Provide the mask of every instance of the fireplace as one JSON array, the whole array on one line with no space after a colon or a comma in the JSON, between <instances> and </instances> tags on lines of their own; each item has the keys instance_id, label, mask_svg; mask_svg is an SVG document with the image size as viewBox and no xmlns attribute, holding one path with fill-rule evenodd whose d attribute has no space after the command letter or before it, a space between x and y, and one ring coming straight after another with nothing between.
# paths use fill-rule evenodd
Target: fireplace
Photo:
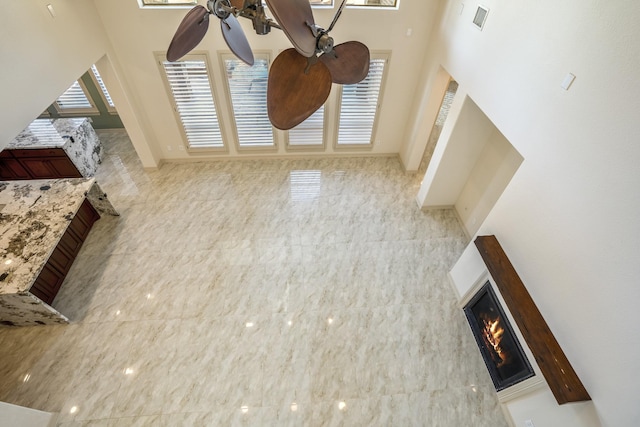
<instances>
[{"instance_id":1,"label":"fireplace","mask_svg":"<svg viewBox=\"0 0 640 427\"><path fill-rule=\"evenodd\" d=\"M500 391L533 376L534 372L501 306L489 281L488 280L469 302L465 305L464 310L472 331L497 392Z\"/></svg>"}]
</instances>

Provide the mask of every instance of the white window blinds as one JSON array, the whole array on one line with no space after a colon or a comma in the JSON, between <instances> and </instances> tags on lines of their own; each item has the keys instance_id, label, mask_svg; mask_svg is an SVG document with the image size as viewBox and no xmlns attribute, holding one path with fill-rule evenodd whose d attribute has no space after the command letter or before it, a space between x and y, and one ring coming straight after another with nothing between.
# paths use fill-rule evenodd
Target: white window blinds
<instances>
[{"instance_id":1,"label":"white window blinds","mask_svg":"<svg viewBox=\"0 0 640 427\"><path fill-rule=\"evenodd\" d=\"M367 77L359 83L352 85L346 85L342 86L339 120L338 137L337 146L356 145L360 146L371 145L374 127L379 107L379 99L385 67L386 59L371 59L369 73Z\"/></svg>"},{"instance_id":2,"label":"white window blinds","mask_svg":"<svg viewBox=\"0 0 640 427\"><path fill-rule=\"evenodd\" d=\"M98 84L98 85L101 90L105 100L110 108L115 108L115 106L103 81L95 65L91 65L91 70Z\"/></svg>"},{"instance_id":3,"label":"white window blinds","mask_svg":"<svg viewBox=\"0 0 640 427\"><path fill-rule=\"evenodd\" d=\"M351 6L374 7L397 7L397 0L348 0L346 4Z\"/></svg>"},{"instance_id":4,"label":"white window blinds","mask_svg":"<svg viewBox=\"0 0 640 427\"><path fill-rule=\"evenodd\" d=\"M142 0L143 5L163 6L182 5L193 5L197 4L197 0Z\"/></svg>"},{"instance_id":5,"label":"white window blinds","mask_svg":"<svg viewBox=\"0 0 640 427\"><path fill-rule=\"evenodd\" d=\"M290 147L315 146L323 146L324 130L324 105L320 107L320 108L304 121L297 126L289 130L288 139L288 143Z\"/></svg>"},{"instance_id":6,"label":"white window blinds","mask_svg":"<svg viewBox=\"0 0 640 427\"><path fill-rule=\"evenodd\" d=\"M174 108L182 124L189 148L224 148L208 71L206 56L202 55L191 55L180 61L173 62L161 61L174 103Z\"/></svg>"},{"instance_id":7,"label":"white window blinds","mask_svg":"<svg viewBox=\"0 0 640 427\"><path fill-rule=\"evenodd\" d=\"M255 58L254 65L250 67L237 58L224 55L224 61L228 85L236 128L238 144L240 148L274 147L273 129L268 117L267 108L267 94L268 62L266 58Z\"/></svg>"},{"instance_id":8,"label":"white window blinds","mask_svg":"<svg viewBox=\"0 0 640 427\"><path fill-rule=\"evenodd\" d=\"M72 110L91 110L95 108L89 99L84 89L78 81L76 81L57 99L56 103L58 108L63 111Z\"/></svg>"}]
</instances>

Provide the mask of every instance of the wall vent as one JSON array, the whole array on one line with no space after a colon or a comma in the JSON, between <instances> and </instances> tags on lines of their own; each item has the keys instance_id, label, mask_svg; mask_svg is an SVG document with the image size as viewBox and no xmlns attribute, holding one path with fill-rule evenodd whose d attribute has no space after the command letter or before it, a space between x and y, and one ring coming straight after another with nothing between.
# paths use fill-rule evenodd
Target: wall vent
<instances>
[{"instance_id":1,"label":"wall vent","mask_svg":"<svg viewBox=\"0 0 640 427\"><path fill-rule=\"evenodd\" d=\"M481 5L478 5L478 7L475 16L473 20L473 24L479 29L482 30L486 20L489 10L489 9Z\"/></svg>"}]
</instances>

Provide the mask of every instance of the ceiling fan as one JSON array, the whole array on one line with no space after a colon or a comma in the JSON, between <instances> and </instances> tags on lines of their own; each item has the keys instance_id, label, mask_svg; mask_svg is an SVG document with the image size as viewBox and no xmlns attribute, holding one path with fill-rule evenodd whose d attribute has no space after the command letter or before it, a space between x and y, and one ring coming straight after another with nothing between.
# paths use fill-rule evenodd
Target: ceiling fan
<instances>
[{"instance_id":1,"label":"ceiling fan","mask_svg":"<svg viewBox=\"0 0 640 427\"><path fill-rule=\"evenodd\" d=\"M370 59L369 48L357 41L350 41L336 45L329 33L334 27L344 8L346 0L342 1L330 25L326 30L315 23L309 0L265 0L277 23L266 16L262 0L207 0L207 7L199 5L190 10L180 24L167 51L167 61L177 61L197 46L206 34L209 23L209 15L215 15L219 20L223 36L231 51L240 59L249 65L253 65L254 59L250 46L237 18L239 16L251 20L257 35L266 35L273 27L282 30L294 47L280 53L273 62L269 72L267 92L267 109L270 121L278 129L287 130L297 126L323 105L329 95L332 83L345 84L354 84L363 80L368 74Z\"/></svg>"}]
</instances>

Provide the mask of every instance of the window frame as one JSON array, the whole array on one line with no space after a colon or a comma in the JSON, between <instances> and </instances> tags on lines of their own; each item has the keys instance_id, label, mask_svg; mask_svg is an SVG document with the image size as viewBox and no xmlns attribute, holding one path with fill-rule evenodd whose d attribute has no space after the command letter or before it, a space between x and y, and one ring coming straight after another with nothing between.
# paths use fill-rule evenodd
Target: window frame
<instances>
[{"instance_id":1,"label":"window frame","mask_svg":"<svg viewBox=\"0 0 640 427\"><path fill-rule=\"evenodd\" d=\"M111 106L107 98L108 90L106 87L97 67L94 63L89 70L89 74L94 84L98 90L101 98L109 114L117 114L117 111L115 105ZM95 73L96 72L99 73L97 77ZM101 80L98 80L99 75ZM104 93L106 89L107 93ZM111 96L109 93L109 99ZM104 85L104 90L102 89ZM102 81L102 84L99 82ZM95 71L94 73L94 69L95 67Z\"/></svg>"},{"instance_id":2,"label":"window frame","mask_svg":"<svg viewBox=\"0 0 640 427\"><path fill-rule=\"evenodd\" d=\"M99 115L100 113L96 106L94 101L81 78L75 81L78 83L86 98L91 106L92 107L78 108L63 108L58 102L59 97L61 96L68 90L73 86L73 84L68 88L59 96L56 99L53 103L53 105L57 113L61 117L73 117L87 115Z\"/></svg>"},{"instance_id":3,"label":"window frame","mask_svg":"<svg viewBox=\"0 0 640 427\"><path fill-rule=\"evenodd\" d=\"M138 5L140 9L190 9L198 4L197 0L185 0L179 3L160 3L146 4L144 0L138 0Z\"/></svg>"},{"instance_id":4,"label":"window frame","mask_svg":"<svg viewBox=\"0 0 640 427\"><path fill-rule=\"evenodd\" d=\"M294 145L290 144L290 130L284 131L284 139L285 149L288 151L294 151L298 152L307 151L326 151L327 147L327 142L329 130L330 114L331 109L329 105L331 104L329 98L323 105L324 109L322 135L322 143L313 145L297 144Z\"/></svg>"},{"instance_id":5,"label":"window frame","mask_svg":"<svg viewBox=\"0 0 640 427\"><path fill-rule=\"evenodd\" d=\"M211 65L210 57L207 51L193 51L179 59L181 60L202 59L205 63L209 85L213 101L220 134L222 143L222 147L208 146L210 147L194 147L190 146L189 140L176 104L174 96L163 63L166 59L166 52L154 52L155 59L165 88L165 92L182 138L183 147L187 152L192 154L205 153L229 153L228 139L221 116L222 105L219 100L214 82L213 68Z\"/></svg>"},{"instance_id":6,"label":"window frame","mask_svg":"<svg viewBox=\"0 0 640 427\"><path fill-rule=\"evenodd\" d=\"M138 0L139 8L150 9L157 8L161 9L182 8L180 9L188 8L192 8L198 4L198 0L184 0L180 2L174 3L146 3L147 0ZM335 7L336 0L330 0L330 4L316 4L310 3L312 8L322 8L331 9Z\"/></svg>"},{"instance_id":7,"label":"window frame","mask_svg":"<svg viewBox=\"0 0 640 427\"><path fill-rule=\"evenodd\" d=\"M389 70L391 55L391 51L372 51L370 54L370 60L384 60L384 68L382 74L379 92L378 91L377 105L372 128L369 144L339 144L340 118L342 106L343 89L344 85L334 85L334 89L338 89L336 96L336 110L334 116L334 131L333 148L335 151L356 150L371 150L375 145L385 90L386 90L386 82Z\"/></svg>"},{"instance_id":8,"label":"window frame","mask_svg":"<svg viewBox=\"0 0 640 427\"><path fill-rule=\"evenodd\" d=\"M329 4L315 4L310 2L310 6L313 8L324 9L333 9L335 5L336 1L336 0L330 0L331 3ZM337 0L339 2L338 3L342 0Z\"/></svg>"},{"instance_id":9,"label":"window frame","mask_svg":"<svg viewBox=\"0 0 640 427\"><path fill-rule=\"evenodd\" d=\"M225 60L230 59L242 61L230 51L218 51L220 69L224 87L225 87L227 108L226 111L230 119L230 132L231 138L234 142L234 146L238 153L254 153L277 152L279 148L278 139L278 133L269 120L272 134L273 144L269 146L251 146L241 145L239 139L238 130L229 81ZM267 61L267 79L271 64L271 51L265 50L253 50L254 59L262 59ZM266 98L265 100L265 110L266 108Z\"/></svg>"},{"instance_id":10,"label":"window frame","mask_svg":"<svg viewBox=\"0 0 640 427\"><path fill-rule=\"evenodd\" d=\"M138 0L138 6L142 9L190 9L198 4L197 0L186 0L175 3L146 3L147 0ZM380 10L397 10L400 6L400 0L395 0L395 6L366 4L360 5L346 3L345 8ZM310 4L311 8L328 9L332 9L336 7L336 4L339 4L341 0L331 0L331 4Z\"/></svg>"},{"instance_id":11,"label":"window frame","mask_svg":"<svg viewBox=\"0 0 640 427\"><path fill-rule=\"evenodd\" d=\"M395 0L395 5L393 6L383 5L379 5L363 4L365 5L349 4L349 1L351 0L347 0L347 5L346 3L345 8L361 9L378 10L398 10L400 6L400 1L402 0Z\"/></svg>"}]
</instances>

